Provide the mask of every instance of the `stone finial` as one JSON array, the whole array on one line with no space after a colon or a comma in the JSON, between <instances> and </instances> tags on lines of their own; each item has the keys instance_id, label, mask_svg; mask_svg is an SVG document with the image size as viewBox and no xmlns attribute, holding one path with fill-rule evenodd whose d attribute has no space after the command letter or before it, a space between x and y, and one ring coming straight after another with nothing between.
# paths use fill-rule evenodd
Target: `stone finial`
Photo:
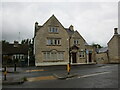
<instances>
[{"instance_id":1,"label":"stone finial","mask_svg":"<svg viewBox=\"0 0 120 90\"><path fill-rule=\"evenodd\" d=\"M70 25L69 29L72 31L74 31L74 29L73 25Z\"/></svg>"},{"instance_id":2,"label":"stone finial","mask_svg":"<svg viewBox=\"0 0 120 90\"><path fill-rule=\"evenodd\" d=\"M114 34L118 34L118 28L114 28Z\"/></svg>"}]
</instances>

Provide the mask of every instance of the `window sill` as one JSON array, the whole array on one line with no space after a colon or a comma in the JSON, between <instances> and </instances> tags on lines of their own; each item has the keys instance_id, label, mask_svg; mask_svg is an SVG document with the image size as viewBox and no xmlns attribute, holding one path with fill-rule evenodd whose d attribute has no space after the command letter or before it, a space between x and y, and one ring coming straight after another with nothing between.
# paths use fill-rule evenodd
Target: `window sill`
<instances>
[{"instance_id":1,"label":"window sill","mask_svg":"<svg viewBox=\"0 0 120 90\"><path fill-rule=\"evenodd\" d=\"M45 45L48 46L62 46L60 45Z\"/></svg>"},{"instance_id":2,"label":"window sill","mask_svg":"<svg viewBox=\"0 0 120 90\"><path fill-rule=\"evenodd\" d=\"M49 34L60 34L57 32L49 32Z\"/></svg>"},{"instance_id":3,"label":"window sill","mask_svg":"<svg viewBox=\"0 0 120 90\"><path fill-rule=\"evenodd\" d=\"M85 59L85 57L80 57L80 59Z\"/></svg>"},{"instance_id":4,"label":"window sill","mask_svg":"<svg viewBox=\"0 0 120 90\"><path fill-rule=\"evenodd\" d=\"M65 60L63 60L45 60L42 62L61 62Z\"/></svg>"}]
</instances>

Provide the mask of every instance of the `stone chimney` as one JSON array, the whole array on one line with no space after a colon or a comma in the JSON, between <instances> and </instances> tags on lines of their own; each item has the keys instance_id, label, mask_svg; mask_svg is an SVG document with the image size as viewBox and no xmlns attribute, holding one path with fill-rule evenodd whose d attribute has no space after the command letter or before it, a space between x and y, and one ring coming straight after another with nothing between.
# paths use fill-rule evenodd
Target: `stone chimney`
<instances>
[{"instance_id":1,"label":"stone chimney","mask_svg":"<svg viewBox=\"0 0 120 90\"><path fill-rule=\"evenodd\" d=\"M14 41L14 47L18 47L19 42L18 41Z\"/></svg>"},{"instance_id":2,"label":"stone chimney","mask_svg":"<svg viewBox=\"0 0 120 90\"><path fill-rule=\"evenodd\" d=\"M38 28L38 22L35 22L35 30L39 29Z\"/></svg>"},{"instance_id":3,"label":"stone chimney","mask_svg":"<svg viewBox=\"0 0 120 90\"><path fill-rule=\"evenodd\" d=\"M74 31L74 29L73 25L70 25L69 29L72 31Z\"/></svg>"},{"instance_id":4,"label":"stone chimney","mask_svg":"<svg viewBox=\"0 0 120 90\"><path fill-rule=\"evenodd\" d=\"M114 33L115 35L118 34L118 28L114 28Z\"/></svg>"}]
</instances>

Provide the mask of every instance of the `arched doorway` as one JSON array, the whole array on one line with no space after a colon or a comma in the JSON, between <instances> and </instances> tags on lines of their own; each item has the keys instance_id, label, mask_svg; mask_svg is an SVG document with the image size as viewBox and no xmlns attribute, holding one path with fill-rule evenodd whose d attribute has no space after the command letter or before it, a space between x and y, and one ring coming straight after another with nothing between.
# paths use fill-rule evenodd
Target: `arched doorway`
<instances>
[{"instance_id":1,"label":"arched doorway","mask_svg":"<svg viewBox=\"0 0 120 90\"><path fill-rule=\"evenodd\" d=\"M77 52L79 48L75 45L71 47L71 51L72 59L72 63L77 63Z\"/></svg>"}]
</instances>

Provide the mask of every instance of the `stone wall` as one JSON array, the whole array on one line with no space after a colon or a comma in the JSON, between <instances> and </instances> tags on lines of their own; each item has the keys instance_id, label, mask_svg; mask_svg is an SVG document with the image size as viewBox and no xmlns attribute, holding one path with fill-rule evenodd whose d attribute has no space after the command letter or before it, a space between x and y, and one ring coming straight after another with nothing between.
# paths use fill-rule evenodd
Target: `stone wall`
<instances>
[{"instance_id":1,"label":"stone wall","mask_svg":"<svg viewBox=\"0 0 120 90\"><path fill-rule=\"evenodd\" d=\"M109 63L108 58L108 57L107 53L98 53L100 54L96 54L96 60L97 64L105 64Z\"/></svg>"}]
</instances>

